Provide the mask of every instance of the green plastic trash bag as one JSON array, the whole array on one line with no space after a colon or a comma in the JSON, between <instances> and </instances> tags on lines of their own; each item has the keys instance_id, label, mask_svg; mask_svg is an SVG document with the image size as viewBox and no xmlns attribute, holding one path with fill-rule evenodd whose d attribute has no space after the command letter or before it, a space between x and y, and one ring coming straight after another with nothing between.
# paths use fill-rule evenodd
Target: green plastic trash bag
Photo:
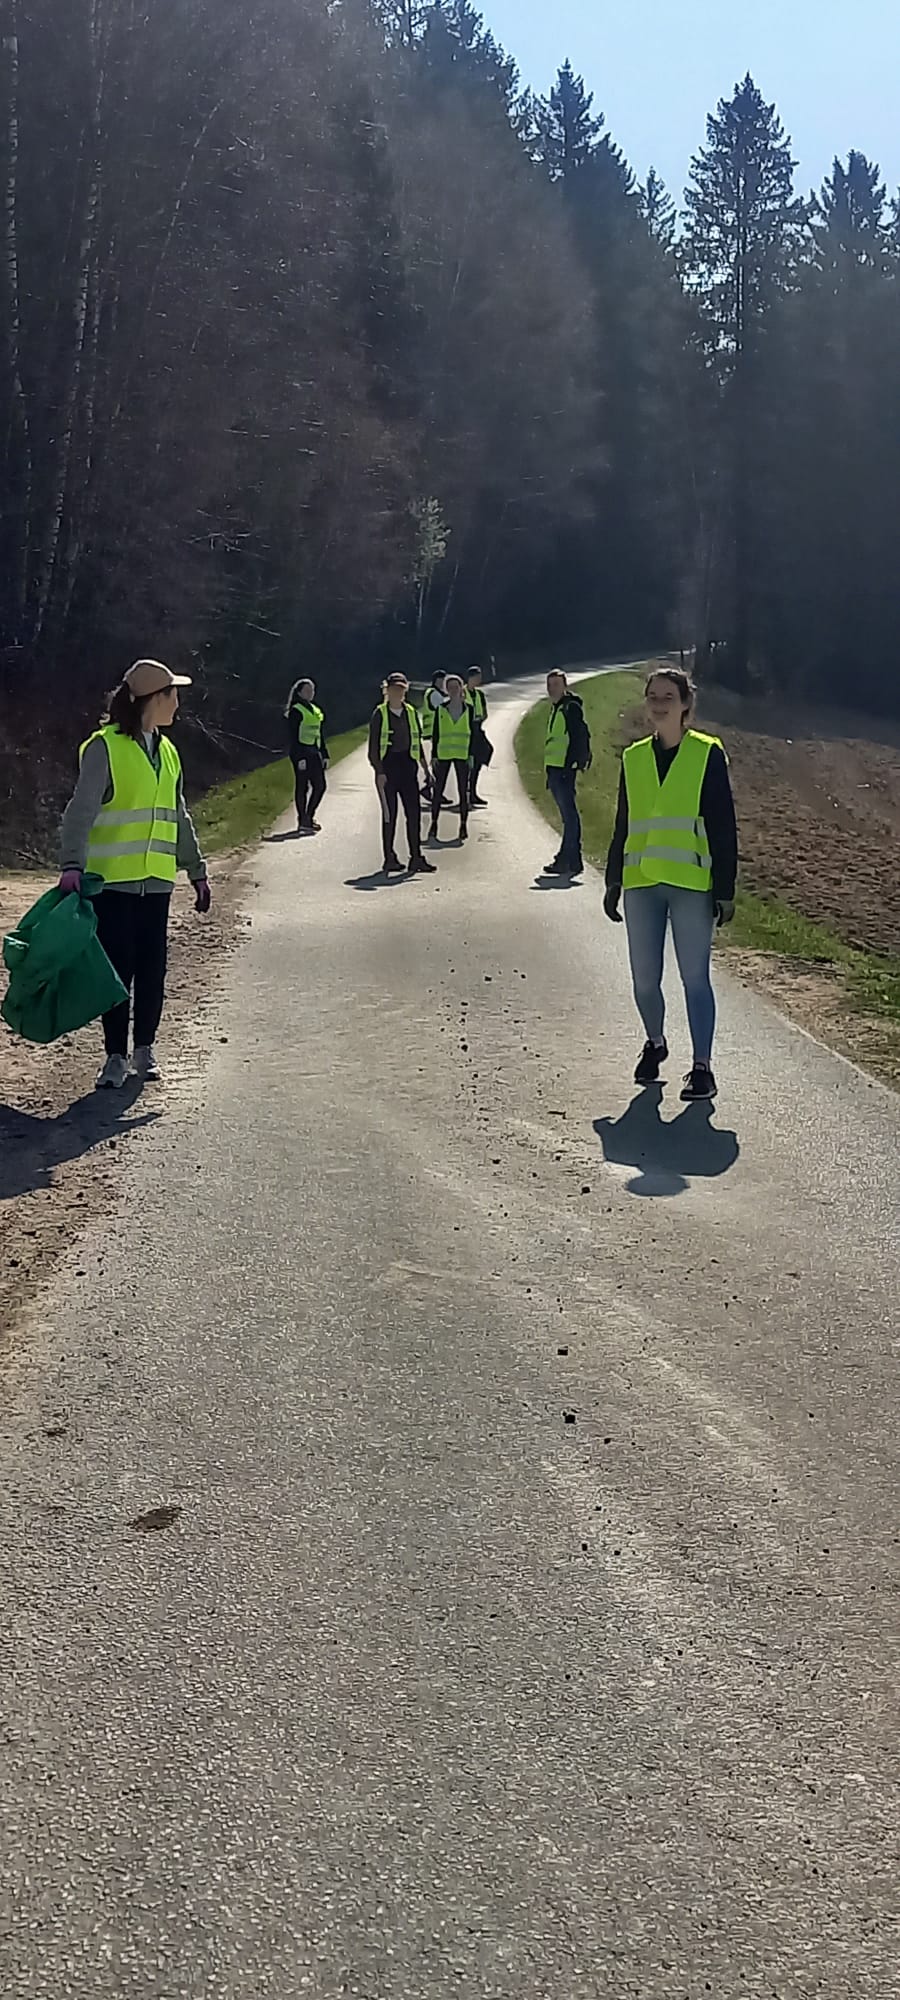
<instances>
[{"instance_id":1,"label":"green plastic trash bag","mask_svg":"<svg viewBox=\"0 0 900 2000\"><path fill-rule=\"evenodd\" d=\"M3 960L10 977L0 1015L13 1032L32 1042L45 1045L84 1026L126 999L126 990L97 938L97 916L92 898L105 886L99 876L84 876L81 893L64 895L56 888L43 895L3 941Z\"/></svg>"}]
</instances>

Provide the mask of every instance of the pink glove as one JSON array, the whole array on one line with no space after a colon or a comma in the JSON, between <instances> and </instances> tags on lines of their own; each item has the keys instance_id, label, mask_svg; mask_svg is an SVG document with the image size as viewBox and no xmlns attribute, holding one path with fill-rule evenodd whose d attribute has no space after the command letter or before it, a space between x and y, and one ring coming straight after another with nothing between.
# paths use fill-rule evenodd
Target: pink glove
<instances>
[{"instance_id":1,"label":"pink glove","mask_svg":"<svg viewBox=\"0 0 900 2000\"><path fill-rule=\"evenodd\" d=\"M82 870L75 868L68 868L61 873L58 886L60 893L65 896L71 894L80 895L82 886Z\"/></svg>"},{"instance_id":2,"label":"pink glove","mask_svg":"<svg viewBox=\"0 0 900 2000\"><path fill-rule=\"evenodd\" d=\"M198 913L205 914L209 912L211 905L211 888L207 878L202 878L195 883L195 906Z\"/></svg>"}]
</instances>

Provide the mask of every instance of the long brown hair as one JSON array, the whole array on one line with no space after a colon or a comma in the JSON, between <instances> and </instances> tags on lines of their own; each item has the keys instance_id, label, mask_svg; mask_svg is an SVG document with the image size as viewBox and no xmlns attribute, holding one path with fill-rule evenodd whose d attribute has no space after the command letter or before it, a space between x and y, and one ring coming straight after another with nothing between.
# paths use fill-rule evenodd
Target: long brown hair
<instances>
[{"instance_id":1,"label":"long brown hair","mask_svg":"<svg viewBox=\"0 0 900 2000\"><path fill-rule=\"evenodd\" d=\"M127 684L123 681L107 697L106 713L101 717L100 726L111 725L124 735L138 739L143 732L143 715L145 700L135 698Z\"/></svg>"}]
</instances>

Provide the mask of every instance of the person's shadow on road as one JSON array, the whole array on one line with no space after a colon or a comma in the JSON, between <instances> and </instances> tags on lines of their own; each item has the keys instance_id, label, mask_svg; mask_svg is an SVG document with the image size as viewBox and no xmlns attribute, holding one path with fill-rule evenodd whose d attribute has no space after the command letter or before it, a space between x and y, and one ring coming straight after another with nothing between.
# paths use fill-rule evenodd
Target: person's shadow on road
<instances>
[{"instance_id":1,"label":"person's shadow on road","mask_svg":"<svg viewBox=\"0 0 900 2000\"><path fill-rule=\"evenodd\" d=\"M736 1164L741 1152L735 1132L716 1128L711 1123L715 1105L711 1102L688 1104L674 1120L663 1121L660 1114L664 1088L658 1084L638 1092L621 1119L600 1118L593 1122L607 1163L636 1167L638 1176L626 1184L629 1193L652 1197L674 1197L686 1191L691 1178L715 1178L724 1175Z\"/></svg>"},{"instance_id":2,"label":"person's shadow on road","mask_svg":"<svg viewBox=\"0 0 900 2000\"><path fill-rule=\"evenodd\" d=\"M0 1105L0 1202L50 1186L54 1169L65 1162L81 1158L97 1148L153 1123L161 1114L157 1109L130 1116L142 1091L141 1085L135 1078L121 1092L93 1092L74 1103L64 1112L48 1118Z\"/></svg>"},{"instance_id":3,"label":"person's shadow on road","mask_svg":"<svg viewBox=\"0 0 900 2000\"><path fill-rule=\"evenodd\" d=\"M537 876L531 885L532 891L561 891L580 890L583 885L579 879L563 876L550 876L542 874Z\"/></svg>"},{"instance_id":4,"label":"person's shadow on road","mask_svg":"<svg viewBox=\"0 0 900 2000\"><path fill-rule=\"evenodd\" d=\"M395 888L409 879L406 869L401 873L393 873L389 876L385 875L382 869L368 875L347 879L344 885L358 891L369 892L380 889Z\"/></svg>"}]
</instances>

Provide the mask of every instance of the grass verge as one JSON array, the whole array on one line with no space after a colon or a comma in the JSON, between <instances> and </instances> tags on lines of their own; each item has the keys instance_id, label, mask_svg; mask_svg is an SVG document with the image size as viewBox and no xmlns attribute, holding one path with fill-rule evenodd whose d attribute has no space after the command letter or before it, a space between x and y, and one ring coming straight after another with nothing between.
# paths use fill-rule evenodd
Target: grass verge
<instances>
[{"instance_id":1,"label":"grass verge","mask_svg":"<svg viewBox=\"0 0 900 2000\"><path fill-rule=\"evenodd\" d=\"M818 968L839 977L842 1008L885 1026L882 1039L869 1037L860 1058L895 1082L900 1082L900 957L884 958L851 945L829 929L763 892L739 889L735 922L719 940L724 950L765 955L803 969ZM622 749L642 730L642 677L635 671L598 676L578 685L591 731L594 756L592 770L579 781L579 803L583 821L585 856L591 863L603 868L614 821ZM558 820L546 786L543 760L547 706L544 701L525 716L516 737L516 755L524 787L545 817L557 828ZM854 1038L850 1053L857 1053Z\"/></svg>"},{"instance_id":2,"label":"grass verge","mask_svg":"<svg viewBox=\"0 0 900 2000\"><path fill-rule=\"evenodd\" d=\"M242 846L258 838L289 808L293 797L293 772L289 759L283 758L216 787L201 797L191 809L203 852L208 856ZM362 727L344 733L329 740L328 749L331 767L352 752L365 740L366 730Z\"/></svg>"}]
</instances>

